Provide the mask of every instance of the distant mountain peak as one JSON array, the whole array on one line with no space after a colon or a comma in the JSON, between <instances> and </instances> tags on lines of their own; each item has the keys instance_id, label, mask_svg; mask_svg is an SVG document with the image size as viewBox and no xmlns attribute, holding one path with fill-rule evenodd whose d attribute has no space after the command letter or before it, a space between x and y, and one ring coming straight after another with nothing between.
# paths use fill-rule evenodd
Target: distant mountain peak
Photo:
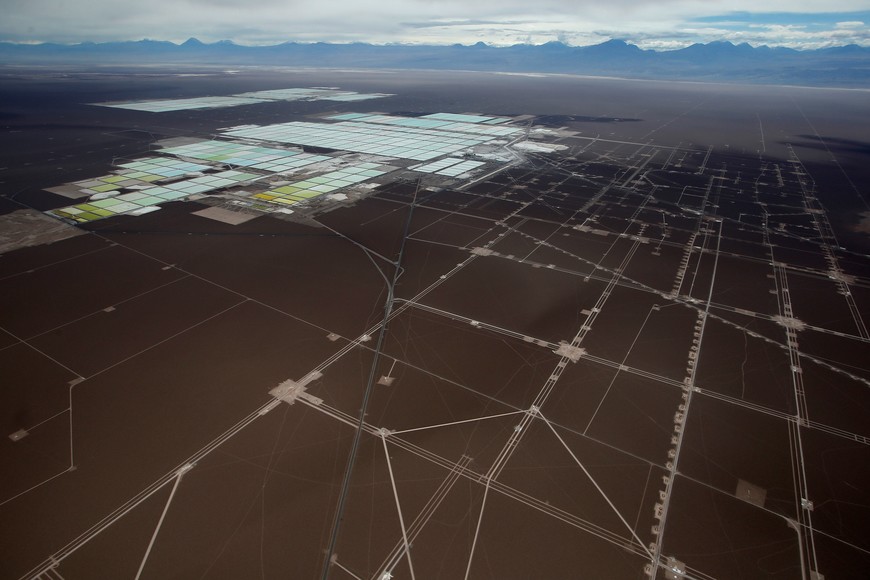
<instances>
[{"instance_id":1,"label":"distant mountain peak","mask_svg":"<svg viewBox=\"0 0 870 580\"><path fill-rule=\"evenodd\" d=\"M557 40L553 40L537 46L536 48L544 50L558 51L562 51L572 49L569 45Z\"/></svg>"},{"instance_id":2,"label":"distant mountain peak","mask_svg":"<svg viewBox=\"0 0 870 580\"><path fill-rule=\"evenodd\" d=\"M622 39L612 39L599 44L583 47L586 50L595 53L600 53L616 55L623 55L638 54L644 52L644 51L635 45L629 43Z\"/></svg>"},{"instance_id":3,"label":"distant mountain peak","mask_svg":"<svg viewBox=\"0 0 870 580\"><path fill-rule=\"evenodd\" d=\"M206 46L201 41L194 37L190 37L183 43L179 46L188 47L199 47Z\"/></svg>"}]
</instances>

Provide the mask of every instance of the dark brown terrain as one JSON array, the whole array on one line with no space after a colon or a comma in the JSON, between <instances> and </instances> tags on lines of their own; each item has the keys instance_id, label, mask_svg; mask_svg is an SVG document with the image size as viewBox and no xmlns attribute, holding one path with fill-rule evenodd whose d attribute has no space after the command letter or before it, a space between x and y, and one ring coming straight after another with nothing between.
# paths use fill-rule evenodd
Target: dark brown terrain
<instances>
[{"instance_id":1,"label":"dark brown terrain","mask_svg":"<svg viewBox=\"0 0 870 580\"><path fill-rule=\"evenodd\" d=\"M870 340L866 321L870 303L870 152L867 91L438 72L196 71L33 71L0 69L0 211L47 210L75 203L43 189L108 173L119 160L151 155L157 141L173 137L212 138L226 127L313 119L325 113L378 111L398 115L445 112L528 117L529 141L564 146L551 154L515 148L515 162L488 164L479 181L391 178L362 198L286 219L265 214L235 226L195 216L210 200L172 202L147 215L114 217L80 226L86 234L0 254L0 405L4 438L0 442L0 578L300 578L488 578L866 578L870 565ZM91 106L95 102L219 95L266 89L329 86L396 96L360 102L278 102L221 109L152 113ZM271 388L320 372L291 405L273 398ZM384 306L401 250L401 269L388 318Z\"/></svg>"}]
</instances>

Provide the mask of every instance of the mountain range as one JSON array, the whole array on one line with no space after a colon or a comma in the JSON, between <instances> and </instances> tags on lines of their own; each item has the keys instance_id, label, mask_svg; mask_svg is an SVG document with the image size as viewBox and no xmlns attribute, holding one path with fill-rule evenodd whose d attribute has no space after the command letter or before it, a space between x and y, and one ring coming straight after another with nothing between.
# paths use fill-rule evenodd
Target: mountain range
<instances>
[{"instance_id":1,"label":"mountain range","mask_svg":"<svg viewBox=\"0 0 870 580\"><path fill-rule=\"evenodd\" d=\"M715 81L845 87L870 87L870 48L853 45L813 50L799 50L744 44L735 45L726 41L697 44L678 50L660 51L645 50L621 40L612 40L596 45L577 47L555 42L538 45L491 46L481 42L473 45L342 44L289 42L268 46L246 46L224 41L207 44L192 38L181 44L153 40L65 45L61 44L21 44L0 42L0 64L17 65L40 64L104 66L144 64L241 66L246 65L328 68L448 69L532 73L556 73L656 79Z\"/></svg>"}]
</instances>

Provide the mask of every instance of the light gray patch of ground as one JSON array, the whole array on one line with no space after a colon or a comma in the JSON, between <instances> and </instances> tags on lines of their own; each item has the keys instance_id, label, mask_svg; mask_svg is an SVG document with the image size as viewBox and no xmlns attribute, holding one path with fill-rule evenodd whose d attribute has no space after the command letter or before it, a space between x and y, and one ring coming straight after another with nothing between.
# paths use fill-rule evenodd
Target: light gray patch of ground
<instances>
[{"instance_id":1,"label":"light gray patch of ground","mask_svg":"<svg viewBox=\"0 0 870 580\"><path fill-rule=\"evenodd\" d=\"M0 255L20 248L51 243L64 239L84 234L85 232L56 219L51 218L36 210L24 209L0 216Z\"/></svg>"},{"instance_id":2,"label":"light gray patch of ground","mask_svg":"<svg viewBox=\"0 0 870 580\"><path fill-rule=\"evenodd\" d=\"M231 210L221 207L213 206L194 212L192 214L202 217L218 221L232 225L238 225L259 216L253 214L236 210Z\"/></svg>"}]
</instances>

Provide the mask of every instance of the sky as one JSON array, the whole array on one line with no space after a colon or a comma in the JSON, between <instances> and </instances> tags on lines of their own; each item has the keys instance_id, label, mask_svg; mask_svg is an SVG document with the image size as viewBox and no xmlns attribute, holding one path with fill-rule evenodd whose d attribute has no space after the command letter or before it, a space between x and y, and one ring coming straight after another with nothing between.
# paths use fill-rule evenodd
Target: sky
<instances>
[{"instance_id":1,"label":"sky","mask_svg":"<svg viewBox=\"0 0 870 580\"><path fill-rule=\"evenodd\" d=\"M50 42L69 43L151 39L181 42L193 36L205 42L231 40L239 44L258 45L286 42L352 42L424 44L470 44L481 42L498 46L559 41L576 46L596 44L612 39L622 39L646 49L665 50L681 48L696 42L720 41L808 49L855 44L870 46L870 11L867 0L583 0L133 0L1 0L4 15L0 20L0 40L16 42Z\"/></svg>"}]
</instances>

